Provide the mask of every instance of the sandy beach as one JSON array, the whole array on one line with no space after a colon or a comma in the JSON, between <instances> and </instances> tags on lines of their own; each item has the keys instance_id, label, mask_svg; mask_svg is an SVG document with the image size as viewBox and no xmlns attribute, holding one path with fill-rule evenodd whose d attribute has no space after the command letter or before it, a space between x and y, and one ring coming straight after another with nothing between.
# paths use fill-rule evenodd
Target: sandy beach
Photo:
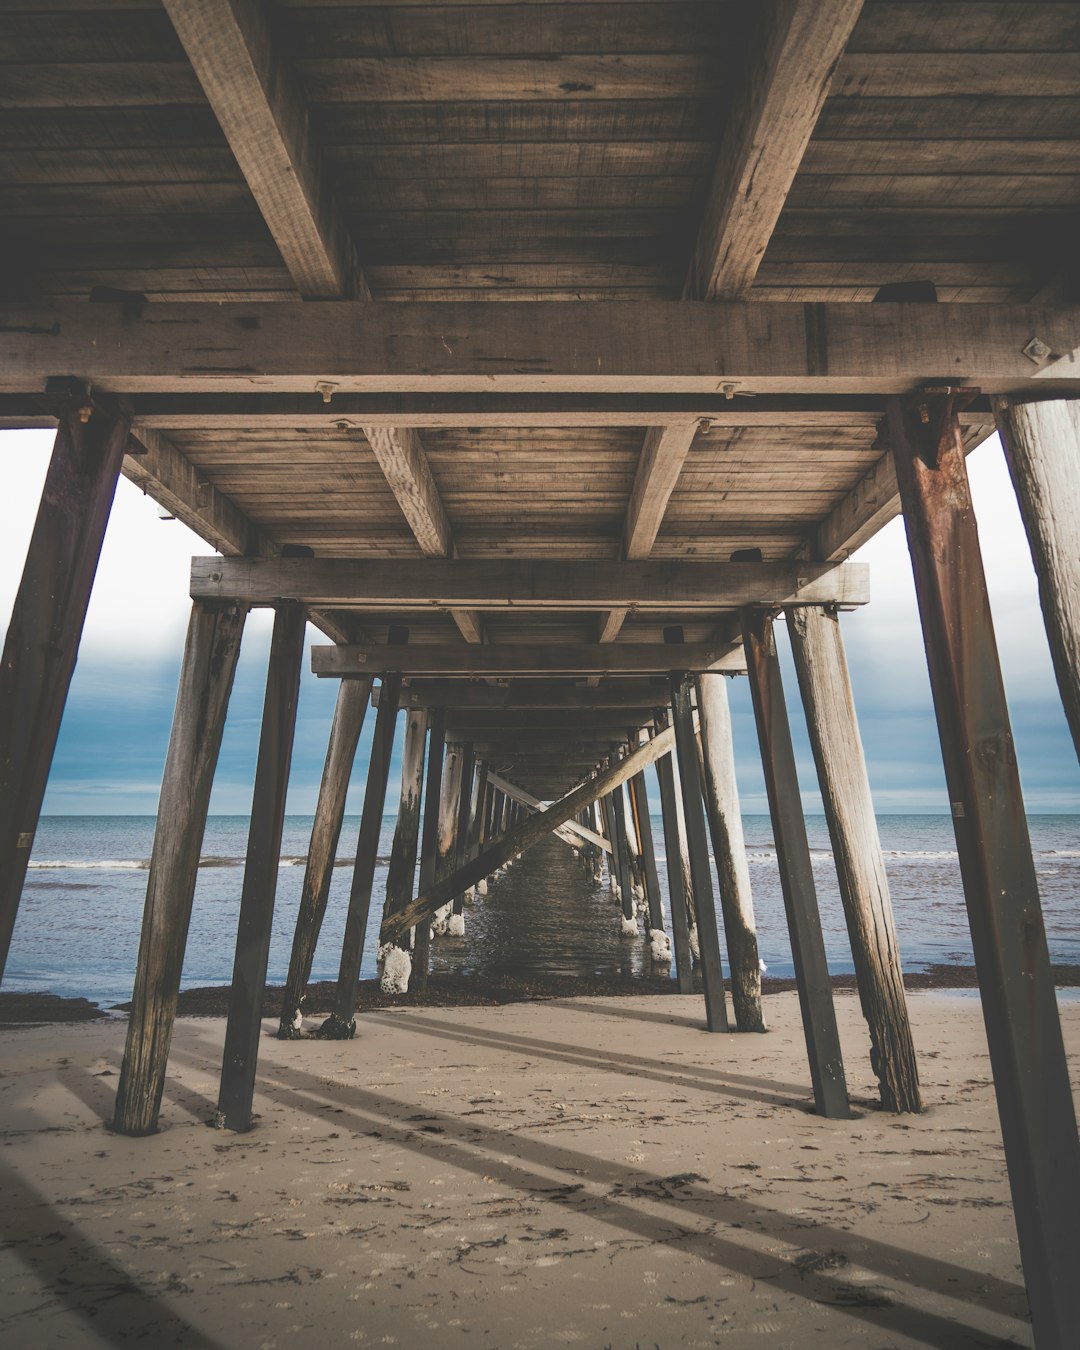
<instances>
[{"instance_id":1,"label":"sandy beach","mask_svg":"<svg viewBox=\"0 0 1080 1350\"><path fill-rule=\"evenodd\" d=\"M978 1001L972 998L920 993L910 999L928 1113L899 1119L879 1112L856 998L836 996L855 1117L838 1123L813 1116L795 994L768 998L769 1036L711 1036L702 1031L698 1000L666 996L369 1012L354 1043L278 1042L267 1019L256 1096L257 1128L243 1136L209 1130L225 1023L212 1017L179 1019L159 1135L136 1141L107 1132L123 1043L124 1019L3 1031L0 1332L5 1347L155 1345L193 1347L486 1346L510 1349L571 1345L622 1350L658 1346L964 1347L1032 1344ZM1061 1006L1068 1048L1080 1053L1080 1002Z\"/></svg>"}]
</instances>

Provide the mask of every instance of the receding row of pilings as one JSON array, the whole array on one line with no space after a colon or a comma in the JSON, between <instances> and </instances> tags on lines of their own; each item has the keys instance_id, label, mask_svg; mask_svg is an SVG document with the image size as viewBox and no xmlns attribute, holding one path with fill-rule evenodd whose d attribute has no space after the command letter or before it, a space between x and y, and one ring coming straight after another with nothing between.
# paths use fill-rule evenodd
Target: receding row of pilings
<instances>
[{"instance_id":1,"label":"receding row of pilings","mask_svg":"<svg viewBox=\"0 0 1080 1350\"><path fill-rule=\"evenodd\" d=\"M1080 1321L1080 1150L1031 850L967 479L957 411L967 392L937 389L889 398L881 435L892 451L911 553L1036 1341L1042 1347L1071 1347ZM0 667L0 964L6 957L129 424L122 408L75 397L61 412L55 447ZM242 603L197 602L191 618L153 850L136 987L117 1109L117 1126L132 1134L152 1131L158 1114L206 810L245 616ZM1078 750L1080 737L1080 596L1078 404L1051 398L1035 401L996 400L995 407L1035 561L1057 678ZM225 1121L247 1126L279 829L291 745L304 614L298 603L278 606L265 705L222 1090ZM859 893L859 908L847 910L857 962L894 971L883 874L867 843L872 815L861 778L851 770L854 729L838 640L804 610L791 620L801 684L824 683L810 728L843 889ZM768 612L744 615L744 636L804 1014L819 1102L843 1097L832 1010L811 972L820 963L820 932L809 899L812 886ZM547 830L561 814L550 808L472 846L477 852L440 879L430 856L421 895L389 918L389 936L427 916L429 902L515 856L534 821ZM687 769L694 761L688 694L680 688L672 704L699 942L713 882L702 865L701 793L687 788ZM384 683L362 827L377 838L399 693L391 672ZM321 802L302 911L316 929L341 819L331 792ZM350 897L349 933L336 1019L343 1032L352 1020L361 944L372 884L358 867ZM351 759L368 690L342 691L329 759ZM888 1058L902 1000L898 976L879 1012L868 1010L878 1065ZM661 760L661 793L676 794L671 756ZM571 792L569 819L588 803ZM723 790L709 783L709 754L702 749L708 794ZM867 1003L866 969L859 965L860 994ZM714 996L709 1021L719 1021L722 1005ZM610 765L595 781L613 787ZM294 951L299 976L306 957ZM668 839L669 860L681 851Z\"/></svg>"}]
</instances>

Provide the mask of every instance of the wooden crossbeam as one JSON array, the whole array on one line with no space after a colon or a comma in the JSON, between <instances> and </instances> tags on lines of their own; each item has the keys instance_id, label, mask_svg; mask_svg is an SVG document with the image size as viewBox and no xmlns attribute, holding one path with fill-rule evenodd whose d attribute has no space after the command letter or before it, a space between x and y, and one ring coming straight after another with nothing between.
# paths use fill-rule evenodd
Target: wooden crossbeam
<instances>
[{"instance_id":1,"label":"wooden crossbeam","mask_svg":"<svg viewBox=\"0 0 1080 1350\"><path fill-rule=\"evenodd\" d=\"M236 505L234 501L202 477L195 468L164 433L145 427L132 431L143 452L137 454L127 453L123 465L124 475L201 537L228 557L258 554L270 556L274 550L272 542Z\"/></svg>"},{"instance_id":2,"label":"wooden crossbeam","mask_svg":"<svg viewBox=\"0 0 1080 1350\"><path fill-rule=\"evenodd\" d=\"M400 707L445 707L449 709L504 710L554 710L625 709L627 718L638 708L650 709L668 704L669 695L665 680L654 681L621 679L593 687L552 678L540 680L516 679L506 686L437 679L409 683L400 693ZM381 696L381 685L371 691L372 704L377 707Z\"/></svg>"},{"instance_id":3,"label":"wooden crossbeam","mask_svg":"<svg viewBox=\"0 0 1080 1350\"><path fill-rule=\"evenodd\" d=\"M537 675L628 675L659 674L675 668L697 671L719 671L735 675L745 673L745 662L736 643L688 644L675 648L662 644L630 643L596 644L554 644L533 643L472 645L418 644L403 647L368 644L312 647L312 668L317 676L333 678L369 677L391 669L406 675L435 675L465 677Z\"/></svg>"},{"instance_id":4,"label":"wooden crossbeam","mask_svg":"<svg viewBox=\"0 0 1080 1350\"><path fill-rule=\"evenodd\" d=\"M877 394L907 392L943 377L999 394L1039 388L1042 369L1052 370L1054 388L1080 388L1080 309L979 304L893 304L758 302L719 304L643 301L465 303L324 302L234 303L154 302L135 317L120 304L64 302L0 305L0 392L41 393L48 378L63 371L115 392L270 392L314 394L316 383L333 382L344 392L619 394L721 392L720 385L761 394ZM1034 333L1050 350L1044 366L1023 353Z\"/></svg>"},{"instance_id":5,"label":"wooden crossbeam","mask_svg":"<svg viewBox=\"0 0 1080 1350\"><path fill-rule=\"evenodd\" d=\"M753 7L754 19L734 87L705 208L683 293L689 299L739 299L749 293L823 106L833 73L861 11L863 0L764 0Z\"/></svg>"},{"instance_id":6,"label":"wooden crossbeam","mask_svg":"<svg viewBox=\"0 0 1080 1350\"><path fill-rule=\"evenodd\" d=\"M664 755L669 754L674 746L674 731L670 728L659 733L637 750L587 781L543 810L523 821L504 834L493 845L450 876L436 883L402 910L384 920L381 935L381 942L394 940L409 927L423 920L448 901L541 841L557 826L566 823L588 806Z\"/></svg>"},{"instance_id":7,"label":"wooden crossbeam","mask_svg":"<svg viewBox=\"0 0 1080 1350\"><path fill-rule=\"evenodd\" d=\"M365 297L369 294L342 216L328 193L319 148L312 134L309 111L297 80L272 40L263 7L254 0L162 0L263 217L301 294L306 297Z\"/></svg>"},{"instance_id":8,"label":"wooden crossbeam","mask_svg":"<svg viewBox=\"0 0 1080 1350\"><path fill-rule=\"evenodd\" d=\"M564 838L569 834L574 845L582 841L590 842L607 852L611 853L611 844L605 837L581 825L575 820L569 820L565 825L557 827L553 832ZM544 802L502 777L489 770L488 781L516 801L534 811L544 809Z\"/></svg>"},{"instance_id":9,"label":"wooden crossbeam","mask_svg":"<svg viewBox=\"0 0 1080 1350\"><path fill-rule=\"evenodd\" d=\"M306 559L249 559L198 557L192 559L191 598L240 600L256 605L294 598L311 605L360 608L432 606L525 611L593 610L621 606L684 611L702 609L712 612L751 604L780 607L790 604L861 605L869 600L868 568L854 563L660 561L590 562L588 569L567 561L509 559L497 561Z\"/></svg>"},{"instance_id":10,"label":"wooden crossbeam","mask_svg":"<svg viewBox=\"0 0 1080 1350\"><path fill-rule=\"evenodd\" d=\"M707 419L713 427L860 428L871 432L884 414L884 400L872 396L760 395L748 400L711 392L672 393L574 394L334 393L328 405L320 394L175 393L132 395L133 425L169 430L273 430L277 428L382 427L451 428L592 427L668 427ZM49 417L40 415L41 396L0 395L0 426L52 424ZM961 420L993 426L993 414L985 398L963 411Z\"/></svg>"}]
</instances>

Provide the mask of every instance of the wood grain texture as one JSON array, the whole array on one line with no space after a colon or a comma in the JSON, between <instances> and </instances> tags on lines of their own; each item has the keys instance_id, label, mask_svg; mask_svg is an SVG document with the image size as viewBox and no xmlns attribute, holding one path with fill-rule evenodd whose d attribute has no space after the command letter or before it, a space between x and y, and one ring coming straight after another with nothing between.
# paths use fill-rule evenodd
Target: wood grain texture
<instances>
[{"instance_id":1,"label":"wood grain texture","mask_svg":"<svg viewBox=\"0 0 1080 1350\"><path fill-rule=\"evenodd\" d=\"M748 294L788 195L832 81L833 74L862 7L862 0L780 0L758 5L717 158L683 293L689 299L738 299Z\"/></svg>"},{"instance_id":2,"label":"wood grain texture","mask_svg":"<svg viewBox=\"0 0 1080 1350\"><path fill-rule=\"evenodd\" d=\"M1080 524L1080 404L1075 400L1052 400L1026 403L1000 399L995 401L996 416L1038 578L1040 598L1058 686L1078 756L1080 752L1080 553L1075 535Z\"/></svg>"},{"instance_id":3,"label":"wood grain texture","mask_svg":"<svg viewBox=\"0 0 1080 1350\"><path fill-rule=\"evenodd\" d=\"M661 644L627 642L601 644L503 643L478 646L411 644L407 647L355 646L312 647L312 668L316 675L329 678L350 678L386 668L388 662L405 674L459 677L565 675L652 675L672 669L671 653ZM692 670L720 670L740 674L745 666L738 648L729 642L688 645L682 649L678 663Z\"/></svg>"},{"instance_id":4,"label":"wood grain texture","mask_svg":"<svg viewBox=\"0 0 1080 1350\"><path fill-rule=\"evenodd\" d=\"M836 867L863 1012L871 1034L871 1063L878 1078L882 1108L898 1113L922 1111L918 1068L910 1029L896 929L883 856L838 617L827 610L811 607L788 613L788 629Z\"/></svg>"},{"instance_id":5,"label":"wood grain texture","mask_svg":"<svg viewBox=\"0 0 1080 1350\"><path fill-rule=\"evenodd\" d=\"M1053 368L1054 385L1080 385L1080 312L1074 307L943 305L642 302L466 304L311 302L248 305L154 304L134 318L117 304L0 305L0 392L32 392L58 370L75 372L103 388L140 392L208 391L314 393L316 381L332 381L343 392L411 392L720 393L719 384L785 394L891 394L940 379L942 370L991 392L1009 393L1039 385L1039 370L1021 351L1035 331L1060 359Z\"/></svg>"},{"instance_id":6,"label":"wood grain texture","mask_svg":"<svg viewBox=\"0 0 1080 1350\"><path fill-rule=\"evenodd\" d=\"M129 431L129 417L115 409L87 407L85 419L80 399L73 399L62 410L0 662L0 977L5 966L70 683L77 660L87 610Z\"/></svg>"},{"instance_id":7,"label":"wood grain texture","mask_svg":"<svg viewBox=\"0 0 1080 1350\"><path fill-rule=\"evenodd\" d=\"M260 210L302 295L323 297L364 296L367 290L347 230L328 195L318 146L312 134L307 106L293 75L274 44L262 7L250 0L165 0L165 6Z\"/></svg>"},{"instance_id":8,"label":"wood grain texture","mask_svg":"<svg viewBox=\"0 0 1080 1350\"><path fill-rule=\"evenodd\" d=\"M640 561L598 563L586 570L567 562L510 559L498 563L436 560L256 559L197 557L191 560L191 596L214 599L240 599L259 605L290 597L327 607L461 606L495 610L590 610L619 607L720 611L748 604L864 604L869 598L869 574L865 565L855 563Z\"/></svg>"},{"instance_id":9,"label":"wood grain texture","mask_svg":"<svg viewBox=\"0 0 1080 1350\"><path fill-rule=\"evenodd\" d=\"M716 869L731 979L732 1000L736 1026L739 1031L765 1031L761 1000L761 971L750 879L736 778L731 716L724 676L701 675L695 680L699 716L702 786Z\"/></svg>"},{"instance_id":10,"label":"wood grain texture","mask_svg":"<svg viewBox=\"0 0 1080 1350\"><path fill-rule=\"evenodd\" d=\"M341 681L338 693L316 805L282 1004L278 1035L281 1039L294 1039L298 1034L295 1022L298 1014L302 1015L304 1000L329 895L350 779L371 690L371 681Z\"/></svg>"},{"instance_id":11,"label":"wood grain texture","mask_svg":"<svg viewBox=\"0 0 1080 1350\"><path fill-rule=\"evenodd\" d=\"M158 807L159 826L155 831L124 1056L119 1078L113 1128L122 1134L141 1135L156 1132L210 795L246 616L245 607L193 603Z\"/></svg>"}]
</instances>

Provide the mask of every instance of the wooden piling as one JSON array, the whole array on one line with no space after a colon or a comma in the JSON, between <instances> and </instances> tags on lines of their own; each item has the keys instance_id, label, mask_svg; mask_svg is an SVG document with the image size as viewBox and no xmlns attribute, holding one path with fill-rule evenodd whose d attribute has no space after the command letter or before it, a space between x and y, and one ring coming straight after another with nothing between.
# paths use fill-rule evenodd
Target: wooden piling
<instances>
[{"instance_id":1,"label":"wooden piling","mask_svg":"<svg viewBox=\"0 0 1080 1350\"><path fill-rule=\"evenodd\" d=\"M827 820L864 1017L871 1033L871 1063L878 1078L883 1108L897 1113L922 1111L916 1056L912 1039L891 899L837 614L818 607L793 607L786 618Z\"/></svg>"},{"instance_id":2,"label":"wooden piling","mask_svg":"<svg viewBox=\"0 0 1080 1350\"><path fill-rule=\"evenodd\" d=\"M700 729L699 745L705 802L715 860L731 977L732 999L737 1029L741 1031L766 1031L761 1001L760 959L735 770L730 712L724 675L718 674L699 675L696 682Z\"/></svg>"},{"instance_id":3,"label":"wooden piling","mask_svg":"<svg viewBox=\"0 0 1080 1350\"><path fill-rule=\"evenodd\" d=\"M251 1128L251 1113L288 782L298 698L306 621L304 606L295 601L281 601L276 605L237 933L216 1125L241 1132Z\"/></svg>"},{"instance_id":4,"label":"wooden piling","mask_svg":"<svg viewBox=\"0 0 1080 1350\"><path fill-rule=\"evenodd\" d=\"M403 907L412 897L418 851L421 801L424 777L425 742L427 734L428 714L425 709L411 709L407 712L402 753L402 767L399 806L387 875L384 915ZM403 934L398 940L400 947L408 944Z\"/></svg>"},{"instance_id":5,"label":"wooden piling","mask_svg":"<svg viewBox=\"0 0 1080 1350\"><path fill-rule=\"evenodd\" d=\"M359 977L371 901L400 694L401 676L394 671L383 675L369 763L365 797L361 820L333 1012L314 1034L327 1039L350 1039L356 1034L355 1016Z\"/></svg>"},{"instance_id":6,"label":"wooden piling","mask_svg":"<svg viewBox=\"0 0 1080 1350\"><path fill-rule=\"evenodd\" d=\"M963 440L957 414L965 395L952 391L888 399L888 427L907 532L981 996L1021 1254L1037 1345L1061 1350L1074 1344L1080 1321L1080 1283L1076 1276L1080 1237L1080 1146L1026 817L967 476Z\"/></svg>"},{"instance_id":7,"label":"wooden piling","mask_svg":"<svg viewBox=\"0 0 1080 1350\"><path fill-rule=\"evenodd\" d=\"M632 776L628 783L633 816L637 835L647 902L650 930L664 932L663 911L655 857L654 842L644 772Z\"/></svg>"},{"instance_id":8,"label":"wooden piling","mask_svg":"<svg viewBox=\"0 0 1080 1350\"><path fill-rule=\"evenodd\" d=\"M728 1031L729 1026L722 972L719 938L710 868L697 748L690 695L690 677L680 671L671 674L672 714L678 753L682 797L694 892L701 968L705 996L707 1029L712 1032Z\"/></svg>"},{"instance_id":9,"label":"wooden piling","mask_svg":"<svg viewBox=\"0 0 1080 1350\"><path fill-rule=\"evenodd\" d=\"M682 819L677 806L679 790L673 756L669 755L657 760L656 769L660 794L667 866L669 898L678 993L691 995L694 991L693 964L689 932L689 918L683 866L683 842ZM657 727L662 730L665 722L658 715Z\"/></svg>"},{"instance_id":10,"label":"wooden piling","mask_svg":"<svg viewBox=\"0 0 1080 1350\"><path fill-rule=\"evenodd\" d=\"M157 1126L208 807L247 610L241 605L193 601L157 815L125 1052L119 1078L113 1126L120 1133L139 1136L153 1133Z\"/></svg>"},{"instance_id":11,"label":"wooden piling","mask_svg":"<svg viewBox=\"0 0 1080 1350\"><path fill-rule=\"evenodd\" d=\"M1002 397L994 399L994 410L1038 579L1040 599L1057 682L1078 757L1080 753L1080 549L1077 532L1080 527L1080 399L1025 401Z\"/></svg>"},{"instance_id":12,"label":"wooden piling","mask_svg":"<svg viewBox=\"0 0 1080 1350\"><path fill-rule=\"evenodd\" d=\"M469 818L475 769L474 747L472 742L463 742L461 749L461 763L458 786L457 815L454 827L453 854L452 862L454 868L463 867L468 857L468 840ZM452 913L464 914L464 891L453 900Z\"/></svg>"},{"instance_id":13,"label":"wooden piling","mask_svg":"<svg viewBox=\"0 0 1080 1350\"><path fill-rule=\"evenodd\" d=\"M627 834L624 796L620 783L609 796L613 834L612 840L613 854L620 893L620 900L623 919L627 921L636 921ZM622 757L617 746L612 755L613 763Z\"/></svg>"},{"instance_id":14,"label":"wooden piling","mask_svg":"<svg viewBox=\"0 0 1080 1350\"><path fill-rule=\"evenodd\" d=\"M445 748L446 709L440 705L431 708L429 715L429 743L424 794L424 813L420 859L419 885L422 891L435 881L438 856L438 829L441 787ZM411 988L418 991L427 988L431 930L430 921L423 921L414 928L413 961Z\"/></svg>"},{"instance_id":15,"label":"wooden piling","mask_svg":"<svg viewBox=\"0 0 1080 1350\"><path fill-rule=\"evenodd\" d=\"M371 689L371 680L342 680L340 684L312 829L278 1031L280 1040L299 1037L303 1003L328 900L350 779Z\"/></svg>"},{"instance_id":16,"label":"wooden piling","mask_svg":"<svg viewBox=\"0 0 1080 1350\"><path fill-rule=\"evenodd\" d=\"M817 1113L827 1117L844 1118L850 1115L843 1063L794 755L773 628L773 614L753 606L742 611L744 645L761 753L810 1069Z\"/></svg>"},{"instance_id":17,"label":"wooden piling","mask_svg":"<svg viewBox=\"0 0 1080 1350\"><path fill-rule=\"evenodd\" d=\"M125 413L75 398L61 410L50 463L0 663L0 977L2 979L93 583L128 436L129 418Z\"/></svg>"}]
</instances>

